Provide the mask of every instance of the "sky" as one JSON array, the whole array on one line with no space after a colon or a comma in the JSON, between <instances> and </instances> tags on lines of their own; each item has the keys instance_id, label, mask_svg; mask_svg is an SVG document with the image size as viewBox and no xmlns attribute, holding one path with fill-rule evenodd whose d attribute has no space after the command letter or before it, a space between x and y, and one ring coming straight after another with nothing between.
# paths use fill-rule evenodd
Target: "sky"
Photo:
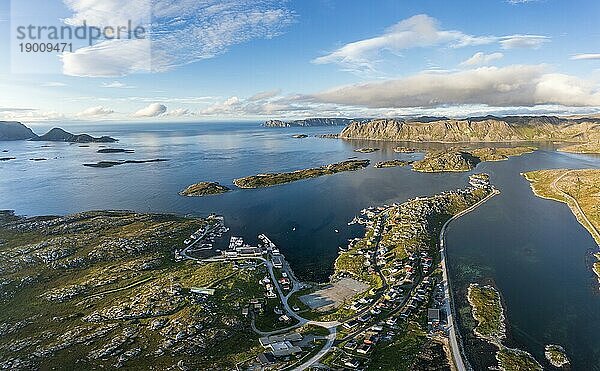
<instances>
[{"instance_id":1,"label":"sky","mask_svg":"<svg viewBox=\"0 0 600 371\"><path fill-rule=\"evenodd\" d=\"M129 0L0 0L0 104L0 120L39 121L213 121L290 119L313 117L397 117L427 115L458 117L493 114L596 114L600 112L600 30L597 26L600 4L597 0L498 0L472 1L388 0L376 1L342 0ZM145 39L121 39L73 40L70 52L24 53L18 48L21 42L36 43L34 39L17 40L16 29L26 25L107 27L125 25L129 21L146 29Z\"/></svg>"}]
</instances>

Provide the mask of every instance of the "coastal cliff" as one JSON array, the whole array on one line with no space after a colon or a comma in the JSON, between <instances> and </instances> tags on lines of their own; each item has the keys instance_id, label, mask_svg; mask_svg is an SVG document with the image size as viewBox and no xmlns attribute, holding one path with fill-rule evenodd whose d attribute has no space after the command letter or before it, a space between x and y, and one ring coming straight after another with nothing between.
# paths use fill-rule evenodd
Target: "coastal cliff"
<instances>
[{"instance_id":1,"label":"coastal cliff","mask_svg":"<svg viewBox=\"0 0 600 371\"><path fill-rule=\"evenodd\" d=\"M263 126L272 128L277 127L302 127L325 126L342 126L347 125L353 121L352 119L342 118L307 118L309 119L295 120L291 121L273 120L269 120L264 123Z\"/></svg>"},{"instance_id":2,"label":"coastal cliff","mask_svg":"<svg viewBox=\"0 0 600 371\"><path fill-rule=\"evenodd\" d=\"M507 142L530 141L561 141L584 142L600 137L600 119L592 118L567 119L551 116L517 116L503 117L488 116L472 118L460 119L416 119L412 120L396 119L378 119L367 121L353 121L342 130L339 137L347 139L361 139L428 142Z\"/></svg>"}]
</instances>

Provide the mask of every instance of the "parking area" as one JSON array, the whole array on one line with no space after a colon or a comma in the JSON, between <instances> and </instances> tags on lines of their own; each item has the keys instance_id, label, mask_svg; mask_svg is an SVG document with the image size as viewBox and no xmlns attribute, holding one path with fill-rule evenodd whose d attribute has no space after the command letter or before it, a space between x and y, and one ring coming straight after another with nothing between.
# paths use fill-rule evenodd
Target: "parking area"
<instances>
[{"instance_id":1,"label":"parking area","mask_svg":"<svg viewBox=\"0 0 600 371\"><path fill-rule=\"evenodd\" d=\"M351 278L343 278L313 293L301 296L299 299L312 309L317 309L324 311L339 307L346 300L365 291L370 287L366 284Z\"/></svg>"}]
</instances>

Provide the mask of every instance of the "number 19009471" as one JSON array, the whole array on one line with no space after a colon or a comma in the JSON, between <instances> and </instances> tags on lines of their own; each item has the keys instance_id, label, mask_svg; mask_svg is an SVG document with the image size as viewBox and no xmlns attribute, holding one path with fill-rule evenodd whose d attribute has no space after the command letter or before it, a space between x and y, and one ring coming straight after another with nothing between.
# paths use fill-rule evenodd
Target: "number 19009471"
<instances>
[{"instance_id":1,"label":"number 19009471","mask_svg":"<svg viewBox=\"0 0 600 371\"><path fill-rule=\"evenodd\" d=\"M72 43L19 43L19 51L22 53L50 53L57 52L55 53L73 52Z\"/></svg>"}]
</instances>

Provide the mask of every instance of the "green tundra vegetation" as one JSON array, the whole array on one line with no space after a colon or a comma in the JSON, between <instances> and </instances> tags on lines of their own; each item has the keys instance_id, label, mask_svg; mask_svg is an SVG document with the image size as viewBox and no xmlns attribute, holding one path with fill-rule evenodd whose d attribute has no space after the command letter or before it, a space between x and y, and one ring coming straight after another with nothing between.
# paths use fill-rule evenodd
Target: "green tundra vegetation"
<instances>
[{"instance_id":1,"label":"green tundra vegetation","mask_svg":"<svg viewBox=\"0 0 600 371\"><path fill-rule=\"evenodd\" d=\"M257 188L266 187L293 182L296 181L309 178L313 178L342 172L359 170L368 166L370 162L369 160L349 160L320 167L281 173L276 173L260 174L237 179L234 180L234 184L240 188Z\"/></svg>"},{"instance_id":2,"label":"green tundra vegetation","mask_svg":"<svg viewBox=\"0 0 600 371\"><path fill-rule=\"evenodd\" d=\"M0 212L0 368L15 369L63 369L77 365L82 369L123 367L141 369L172 369L178 367L194 369L232 369L239 360L258 354L256 336L251 330L249 322L240 315L242 306L253 298L262 298L265 290L257 283L267 272L260 266L255 270L233 270L232 263L220 262L201 264L191 261L174 262L173 252L190 234L211 221L207 219L177 217L172 215L142 214L127 212L99 211L56 217L20 218L9 212ZM192 290L195 286L215 289L214 295L195 294Z\"/></svg>"}]
</instances>

